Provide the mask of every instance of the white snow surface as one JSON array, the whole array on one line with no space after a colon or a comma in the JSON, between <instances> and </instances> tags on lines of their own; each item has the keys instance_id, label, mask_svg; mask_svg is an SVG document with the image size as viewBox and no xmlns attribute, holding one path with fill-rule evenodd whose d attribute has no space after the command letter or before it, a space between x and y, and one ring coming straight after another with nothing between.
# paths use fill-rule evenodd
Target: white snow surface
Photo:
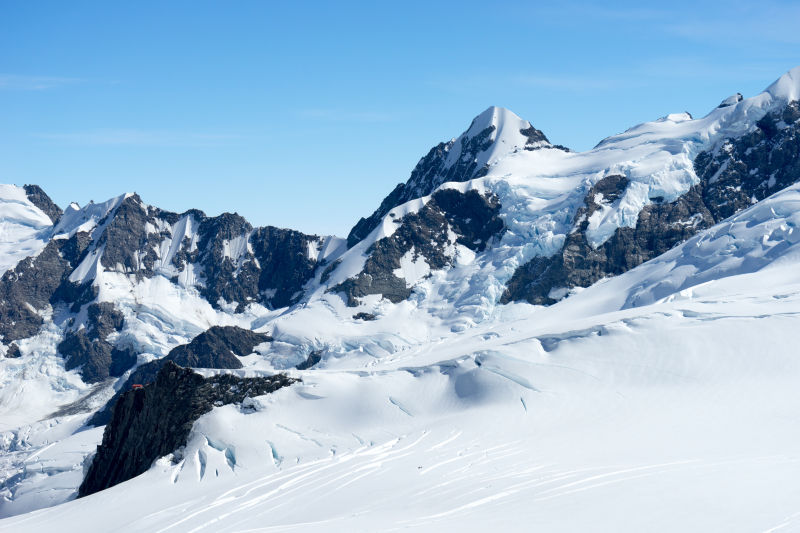
<instances>
[{"instance_id":1,"label":"white snow surface","mask_svg":"<svg viewBox=\"0 0 800 533\"><path fill-rule=\"evenodd\" d=\"M54 235L58 238L68 238L79 232L91 232L95 231L99 222L120 205L125 198L132 195L129 193L111 199L101 203L97 203L91 202L82 208L73 202L67 207L53 230Z\"/></svg>"},{"instance_id":2,"label":"white snow surface","mask_svg":"<svg viewBox=\"0 0 800 533\"><path fill-rule=\"evenodd\" d=\"M480 168L487 164L491 165L511 154L524 148L528 139L519 131L531 127L530 123L509 110L501 107L491 106L475 118L466 132L454 141L453 145L449 150L445 168L450 168L460 159L474 157L476 167ZM463 143L490 127L495 128L490 137L493 142L487 150L473 156L464 150Z\"/></svg>"},{"instance_id":3,"label":"white snow surface","mask_svg":"<svg viewBox=\"0 0 800 533\"><path fill-rule=\"evenodd\" d=\"M29 200L23 188L13 185L0 185L0 276L27 257L36 255L43 249L50 237L52 229L52 222L49 217Z\"/></svg>"},{"instance_id":4,"label":"white snow surface","mask_svg":"<svg viewBox=\"0 0 800 533\"><path fill-rule=\"evenodd\" d=\"M761 94L694 119L680 112L630 129L581 154L554 149L520 150L517 133L523 120L500 108L490 108L473 123L473 129L492 123L501 146L484 155L490 171L484 178L441 186L498 194L508 231L481 254L453 244L451 269L431 271L422 257L404 256L399 273L415 291L409 300L394 305L374 295L354 309L326 289L361 271L370 244L396 230L395 220L424 206L429 196L394 208L369 237L346 252L343 239L326 238L317 249L319 259L341 262L325 284L318 275L301 305L274 312L252 303L244 313L213 309L197 292L194 272L185 269L177 284L169 282L177 241L196 237L196 224L187 216L172 226L173 241L161 243L159 276L143 280L99 266L100 249L76 270L75 279L94 281L102 301L114 301L126 317L122 335L143 352L140 362L161 356L212 325L234 324L270 333L276 339L243 359L245 376L284 370L304 381L270 395L215 409L196 423L186 447L137 478L87 498L73 501L80 466L101 438L99 430L80 431L85 415L55 415L58 406L97 402L113 392L112 383L89 388L75 372L66 372L54 348L64 324L57 312L38 337L20 343L22 359L0 359L0 481L15 478L0 495L1 531L303 531L482 530L500 524L508 531L800 531L800 424L800 363L793 350L800 317L800 281L796 267L800 238L800 186L789 187L632 271L574 293L551 307L496 304L516 267L537 255L550 256L561 247L589 187L607 175L622 174L632 183L621 199L604 205L590 222L592 243L601 244L618 227L634 224L641 208L657 195L670 202L698 182L691 161L702 150L714 150L721 139L746 133L766 112L800 96L800 68L790 71ZM124 196L102 204L68 208L54 233L64 235L91 230ZM292 369L318 349L323 362L305 372ZM373 322L352 319L361 310L378 316ZM230 256L240 256L244 243L230 241ZM1 188L0 199L16 195Z\"/></svg>"},{"instance_id":5,"label":"white snow surface","mask_svg":"<svg viewBox=\"0 0 800 533\"><path fill-rule=\"evenodd\" d=\"M84 531L99 523L107 530L148 531L478 531L499 523L508 531L747 531L794 530L800 527L800 452L797 448L800 362L795 356L795 332L800 320L800 287L793 246L781 246L758 238L785 222L779 213L768 222L759 204L741 214L733 238L749 245L750 255L766 258L761 266L732 265L719 275L720 248L709 248L695 264L696 272L718 272L713 279L695 275L696 283L648 305L626 305L627 297L663 276L662 266L673 261L665 256L546 308L518 304L502 307L492 319L469 330L376 355L354 347L341 357L327 359L322 369L296 372L304 382L243 404L219 407L195 423L188 445L175 456L158 461L145 475L86 498L0 521L0 527L14 531ZM798 187L769 199L776 214L800 200ZM689 258L696 243L688 241L668 256ZM732 232L723 224L707 233L710 240ZM245 374L265 368L256 355ZM436 324L419 325L431 335ZM82 442L64 442L74 450Z\"/></svg>"}]
</instances>

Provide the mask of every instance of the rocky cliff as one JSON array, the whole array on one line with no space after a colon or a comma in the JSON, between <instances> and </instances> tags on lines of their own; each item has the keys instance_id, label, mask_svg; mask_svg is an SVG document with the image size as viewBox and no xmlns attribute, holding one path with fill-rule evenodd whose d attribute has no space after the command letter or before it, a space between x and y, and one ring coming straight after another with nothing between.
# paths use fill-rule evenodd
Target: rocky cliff
<instances>
[{"instance_id":1,"label":"rocky cliff","mask_svg":"<svg viewBox=\"0 0 800 533\"><path fill-rule=\"evenodd\" d=\"M154 382L139 389L126 391L116 403L110 420L104 432L102 444L98 448L79 490L79 497L89 495L132 478L146 471L157 458L167 455L185 444L195 420L216 406L241 402L246 398L258 396L273 392L296 381L282 374L268 377L240 378L227 374L205 378L170 361L165 364L158 373Z\"/></svg>"}]
</instances>

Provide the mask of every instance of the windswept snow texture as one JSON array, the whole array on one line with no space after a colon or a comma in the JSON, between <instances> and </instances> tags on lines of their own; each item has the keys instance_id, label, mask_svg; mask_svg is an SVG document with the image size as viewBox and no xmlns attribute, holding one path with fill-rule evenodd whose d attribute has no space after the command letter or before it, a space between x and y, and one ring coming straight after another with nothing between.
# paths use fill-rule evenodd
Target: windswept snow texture
<instances>
[{"instance_id":1,"label":"windswept snow texture","mask_svg":"<svg viewBox=\"0 0 800 533\"><path fill-rule=\"evenodd\" d=\"M55 227L14 188L2 189L2 199L27 213L14 227L32 259L2 258L8 265L30 264L49 247L90 244L62 287L69 301L46 300L26 311L39 329L15 342L17 357L0 359L0 530L37 532L136 531L483 531L489 528L517 531L775 532L800 530L800 362L795 349L800 317L800 188L791 172L763 175L763 161L794 169L800 68L790 71L757 97L729 97L703 119L675 113L606 139L589 152L575 153L551 145L538 130L506 110L490 108L459 138L436 147L373 215L355 228L351 241L252 228L234 215L210 219L198 212L167 214L130 195L83 207L68 206ZM194 369L202 376L266 377L280 372L303 381L269 394L215 407L192 424L184 447L167 451L144 474L84 498L74 499L102 432L84 425L140 369L214 326L236 326L272 339L237 355L239 369ZM550 286L548 307L500 301L515 272L533 259L555 257L577 230L598 251L621 230L636 231L643 217L677 225L666 253L586 287ZM84 332L136 353L135 368L91 385L56 352L64 338ZM439 198L483 198L489 211L479 224L468 209L427 234L404 226L440 206ZM136 254L105 253L114 240L99 241L124 203L130 220L146 220L125 234L140 244ZM374 285L376 271L389 276L400 297L390 299L381 291L362 290L351 302L333 289L363 275L363 288ZM730 219L700 210L706 199L700 186L714 183L719 197L737 199ZM94 326L90 306L113 302L113 328ZM383 269L372 270L388 245L395 246Z\"/></svg>"}]
</instances>

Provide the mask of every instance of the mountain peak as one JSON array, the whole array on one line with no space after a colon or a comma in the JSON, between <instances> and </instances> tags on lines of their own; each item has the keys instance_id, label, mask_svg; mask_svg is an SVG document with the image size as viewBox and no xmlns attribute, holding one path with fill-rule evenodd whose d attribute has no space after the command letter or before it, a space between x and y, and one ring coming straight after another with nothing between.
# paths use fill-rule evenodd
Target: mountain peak
<instances>
[{"instance_id":1,"label":"mountain peak","mask_svg":"<svg viewBox=\"0 0 800 533\"><path fill-rule=\"evenodd\" d=\"M777 99L785 100L789 102L800 99L800 66L797 66L787 72L770 85L765 91Z\"/></svg>"},{"instance_id":2,"label":"mountain peak","mask_svg":"<svg viewBox=\"0 0 800 533\"><path fill-rule=\"evenodd\" d=\"M509 109L496 106L491 106L474 118L469 127L464 133L452 142L445 166L449 167L466 158L473 160L478 166L478 171L485 169L500 159L516 151L553 147L542 131L533 127L529 121L523 119ZM465 181L476 176L463 176L459 179L450 181Z\"/></svg>"},{"instance_id":3,"label":"mountain peak","mask_svg":"<svg viewBox=\"0 0 800 533\"><path fill-rule=\"evenodd\" d=\"M525 120L506 108L490 106L472 120L468 129L458 137L434 147L418 162L407 182L399 184L370 217L360 219L348 236L348 246L352 247L379 225L380 221L391 209L408 201L429 195L445 182L463 182L482 177L488 173L490 167L502 159L516 152L546 148L567 149L551 144L543 132L533 127L529 121Z\"/></svg>"},{"instance_id":4,"label":"mountain peak","mask_svg":"<svg viewBox=\"0 0 800 533\"><path fill-rule=\"evenodd\" d=\"M484 129L493 127L499 129L508 125L513 127L518 126L518 129L523 129L530 126L529 122L524 120L513 112L505 108L496 106L490 106L474 118L465 134L469 136L473 136Z\"/></svg>"},{"instance_id":5,"label":"mountain peak","mask_svg":"<svg viewBox=\"0 0 800 533\"><path fill-rule=\"evenodd\" d=\"M460 138L472 138L487 130L493 130L488 139L501 147L519 149L532 149L552 146L544 134L539 130L533 127L529 121L523 119L512 111L506 108L495 106L491 106L474 118L469 127Z\"/></svg>"}]
</instances>

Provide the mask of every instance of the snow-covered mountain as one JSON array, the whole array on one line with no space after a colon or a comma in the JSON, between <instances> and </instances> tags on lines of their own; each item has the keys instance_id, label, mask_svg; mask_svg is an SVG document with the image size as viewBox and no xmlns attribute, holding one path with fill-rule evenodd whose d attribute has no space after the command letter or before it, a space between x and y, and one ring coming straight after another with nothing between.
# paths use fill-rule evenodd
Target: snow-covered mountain
<instances>
[{"instance_id":1,"label":"snow-covered mountain","mask_svg":"<svg viewBox=\"0 0 800 533\"><path fill-rule=\"evenodd\" d=\"M477 116L461 136L433 148L368 218L361 218L346 239L251 225L237 214L169 213L129 193L102 203L59 209L38 186L0 186L0 501L0 527L24 531L92 529L147 531L321 530L476 529L502 522L517 530L734 531L799 527L796 426L800 403L795 384L800 372L791 344L800 308L796 271L800 190L800 66L751 99L734 94L699 120L680 112L632 128L582 153L553 145L531 123L495 106Z\"/></svg>"},{"instance_id":2,"label":"snow-covered mountain","mask_svg":"<svg viewBox=\"0 0 800 533\"><path fill-rule=\"evenodd\" d=\"M391 209L409 201L429 195L446 182L463 182L486 175L490 166L511 154L523 150L532 151L543 148L556 148L567 151L564 147L552 145L543 133L507 109L492 106L476 117L465 132L458 137L437 145L417 164L407 182L399 184L383 201L377 210L367 218L361 218L348 235L348 246L353 246L365 237L375 228Z\"/></svg>"}]
</instances>

